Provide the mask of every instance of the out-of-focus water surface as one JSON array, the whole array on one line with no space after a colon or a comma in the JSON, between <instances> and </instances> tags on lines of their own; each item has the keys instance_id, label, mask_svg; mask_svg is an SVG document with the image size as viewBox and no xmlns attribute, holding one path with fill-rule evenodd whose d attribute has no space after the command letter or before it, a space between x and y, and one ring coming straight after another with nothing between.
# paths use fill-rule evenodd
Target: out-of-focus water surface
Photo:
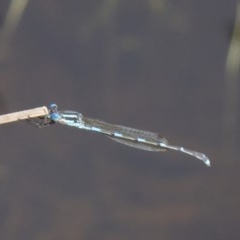
<instances>
[{"instance_id":1,"label":"out-of-focus water surface","mask_svg":"<svg viewBox=\"0 0 240 240\"><path fill-rule=\"evenodd\" d=\"M239 179L239 111L238 107L239 75L234 75L235 81L226 74L226 60L233 33L236 15L236 1L230 0L221 1L127 0L81 0L25 1L25 7L19 7L8 21L10 1L1 0L0 5L1 49L0 66L0 114L46 105L55 101L59 108L78 111L87 116L101 119L109 122L157 132L167 137L171 143L206 153L211 159L212 167L208 168L200 161L178 152L156 153L146 152L118 144L101 136L62 126L36 129L22 122L1 126L0 193L0 239L8 240L101 239L130 240L161 239L170 240L203 239L220 240L240 238L239 226L240 220L239 204L240 200Z\"/></svg>"}]
</instances>

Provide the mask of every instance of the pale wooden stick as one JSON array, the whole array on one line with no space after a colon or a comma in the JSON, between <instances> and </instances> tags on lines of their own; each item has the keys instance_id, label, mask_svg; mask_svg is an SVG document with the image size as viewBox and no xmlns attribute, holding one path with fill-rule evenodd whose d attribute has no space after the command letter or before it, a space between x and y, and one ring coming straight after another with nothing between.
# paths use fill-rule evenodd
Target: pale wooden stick
<instances>
[{"instance_id":1,"label":"pale wooden stick","mask_svg":"<svg viewBox=\"0 0 240 240\"><path fill-rule=\"evenodd\" d=\"M42 107L40 107L32 109L16 112L3 115L0 115L0 124L10 123L11 122L27 119L39 117L43 116L47 116L49 113L48 108L44 106Z\"/></svg>"}]
</instances>

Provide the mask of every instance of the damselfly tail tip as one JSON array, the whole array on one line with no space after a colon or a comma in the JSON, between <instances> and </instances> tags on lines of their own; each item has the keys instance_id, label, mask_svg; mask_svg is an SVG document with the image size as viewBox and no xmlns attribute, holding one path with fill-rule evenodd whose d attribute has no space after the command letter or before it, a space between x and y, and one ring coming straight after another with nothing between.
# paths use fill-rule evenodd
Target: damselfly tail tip
<instances>
[{"instance_id":1,"label":"damselfly tail tip","mask_svg":"<svg viewBox=\"0 0 240 240\"><path fill-rule=\"evenodd\" d=\"M206 155L202 153L196 152L195 157L196 157L201 160L209 167L211 166L210 160L209 159Z\"/></svg>"},{"instance_id":2,"label":"damselfly tail tip","mask_svg":"<svg viewBox=\"0 0 240 240\"><path fill-rule=\"evenodd\" d=\"M205 164L209 167L211 167L211 164L209 159L208 158L206 162L205 160Z\"/></svg>"}]
</instances>

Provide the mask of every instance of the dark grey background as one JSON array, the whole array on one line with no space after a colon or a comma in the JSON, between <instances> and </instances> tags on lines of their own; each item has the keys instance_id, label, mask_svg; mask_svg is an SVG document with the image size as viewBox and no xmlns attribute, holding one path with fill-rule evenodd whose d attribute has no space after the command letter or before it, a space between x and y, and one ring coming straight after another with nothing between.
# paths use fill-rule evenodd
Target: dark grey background
<instances>
[{"instance_id":1,"label":"dark grey background","mask_svg":"<svg viewBox=\"0 0 240 240\"><path fill-rule=\"evenodd\" d=\"M180 145L206 153L212 161L212 167L208 168L200 161L178 152L152 153L130 148L113 142L102 136L62 126L57 126L41 129L35 129L23 122L0 126L1 141L0 178L0 239L15 240L35 239L40 240L77 240L81 239L92 240L130 240L163 239L167 240L206 239L213 240L240 239L239 182L239 111L234 112L237 125L224 124L227 80L225 65L235 19L236 0L182 0L148 0L54 0L46 1L30 1L16 30L9 43L9 52L0 62L1 96L1 114L46 105L55 101L59 108L78 111L87 116L132 127L158 132L166 136L172 144ZM2 24L10 2L1 0L0 9Z\"/></svg>"}]
</instances>

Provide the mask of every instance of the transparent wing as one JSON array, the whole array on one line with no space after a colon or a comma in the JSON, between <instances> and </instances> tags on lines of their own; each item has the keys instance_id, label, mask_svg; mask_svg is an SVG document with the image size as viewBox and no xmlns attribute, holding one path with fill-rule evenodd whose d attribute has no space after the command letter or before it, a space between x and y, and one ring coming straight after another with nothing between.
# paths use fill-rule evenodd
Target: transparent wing
<instances>
[{"instance_id":1,"label":"transparent wing","mask_svg":"<svg viewBox=\"0 0 240 240\"><path fill-rule=\"evenodd\" d=\"M151 132L136 129L119 125L110 124L100 120L83 117L83 119L84 125L86 130L89 130L102 133L102 134L106 135L113 140L126 145L144 150L153 151L166 151L167 149L166 147L162 147L160 143L164 143L167 144L168 143L167 139L158 134Z\"/></svg>"}]
</instances>

